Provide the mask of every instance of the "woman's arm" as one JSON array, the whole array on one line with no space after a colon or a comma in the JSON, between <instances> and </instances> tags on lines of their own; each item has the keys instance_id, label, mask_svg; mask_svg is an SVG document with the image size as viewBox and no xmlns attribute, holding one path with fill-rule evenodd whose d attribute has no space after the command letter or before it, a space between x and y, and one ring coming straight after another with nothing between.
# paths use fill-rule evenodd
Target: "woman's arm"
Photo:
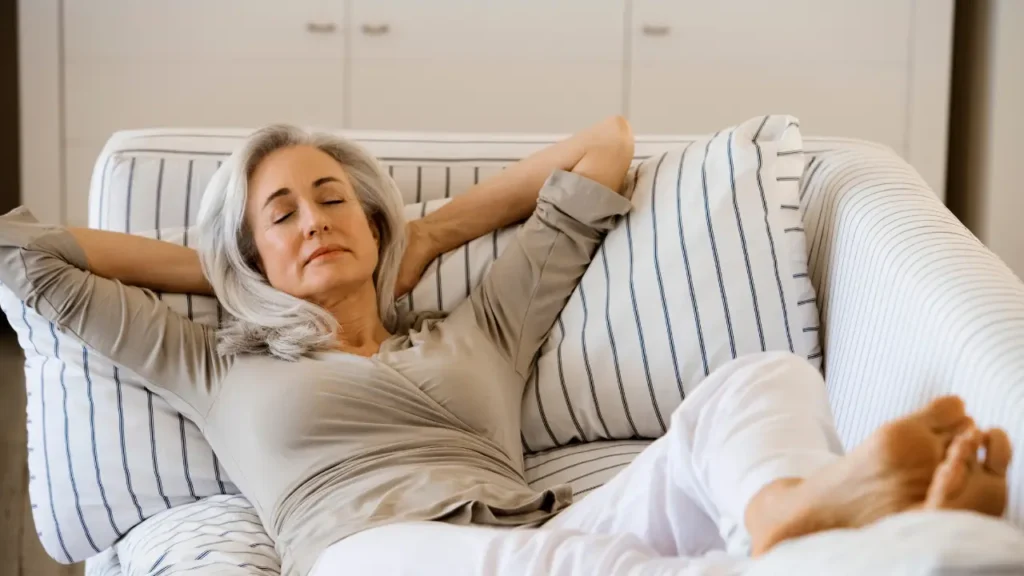
<instances>
[{"instance_id":1,"label":"woman's arm","mask_svg":"<svg viewBox=\"0 0 1024 576\"><path fill-rule=\"evenodd\" d=\"M631 128L625 119L617 116L609 118L567 139L542 149L471 188L467 193L456 197L440 209L408 225L409 245L396 290L399 295L411 290L428 264L438 256L476 238L527 218L537 206L538 195L547 178L557 169L574 172L616 191L622 191L624 177L633 158L634 142Z\"/></svg>"},{"instance_id":2,"label":"woman's arm","mask_svg":"<svg viewBox=\"0 0 1024 576\"><path fill-rule=\"evenodd\" d=\"M633 156L634 141L629 123L623 117L612 117L573 136L535 153L480 183L421 220L421 233L425 235L438 254L452 250L473 239L525 219L534 211L541 188L552 172L559 169L577 173L614 190L620 190Z\"/></svg>"},{"instance_id":3,"label":"woman's arm","mask_svg":"<svg viewBox=\"0 0 1024 576\"><path fill-rule=\"evenodd\" d=\"M61 227L40 224L23 208L0 216L0 281L30 308L99 353L145 378L153 391L167 400L179 411L194 419L205 415L216 396L220 383L230 364L230 359L217 355L215 330L191 321L172 311L151 291L127 285L118 280L140 281L152 288L180 290L203 288L190 269L189 250L165 246L160 242L111 233L78 230L73 234ZM122 257L127 264L115 263ZM118 277L112 280L100 273Z\"/></svg>"},{"instance_id":4,"label":"woman's arm","mask_svg":"<svg viewBox=\"0 0 1024 576\"><path fill-rule=\"evenodd\" d=\"M204 276L198 255L195 250L159 240L121 233L82 228L69 228L70 232L85 254L89 271L101 277L116 280L126 284L162 292L212 295L212 288Z\"/></svg>"}]
</instances>

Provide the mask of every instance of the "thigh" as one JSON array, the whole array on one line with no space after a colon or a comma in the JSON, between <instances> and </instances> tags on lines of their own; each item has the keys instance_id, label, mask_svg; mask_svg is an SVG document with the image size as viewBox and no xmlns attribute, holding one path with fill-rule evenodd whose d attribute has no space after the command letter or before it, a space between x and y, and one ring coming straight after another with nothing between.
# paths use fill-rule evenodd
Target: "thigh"
<instances>
[{"instance_id":1,"label":"thigh","mask_svg":"<svg viewBox=\"0 0 1024 576\"><path fill-rule=\"evenodd\" d=\"M432 522L415 522L389 525L361 532L331 546L323 553L310 576L345 576L350 574L439 576L543 576L643 575L712 576L737 574L745 561L720 556L696 559L682 558L662 558L631 534L613 535L589 534L573 530L527 529L505 529L454 525Z\"/></svg>"},{"instance_id":2,"label":"thigh","mask_svg":"<svg viewBox=\"0 0 1024 576\"><path fill-rule=\"evenodd\" d=\"M689 494L684 484L677 479L679 462L673 462L672 443L668 437L662 437L651 444L630 464L607 483L576 502L547 523L545 528L577 530L594 534L632 534L663 556L697 556L724 546L714 522Z\"/></svg>"}]
</instances>

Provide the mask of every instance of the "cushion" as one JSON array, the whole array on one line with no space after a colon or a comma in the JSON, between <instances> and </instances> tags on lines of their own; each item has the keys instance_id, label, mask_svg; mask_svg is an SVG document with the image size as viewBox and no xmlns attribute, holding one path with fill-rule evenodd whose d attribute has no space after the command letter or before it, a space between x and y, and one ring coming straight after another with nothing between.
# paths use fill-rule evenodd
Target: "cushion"
<instances>
[{"instance_id":1,"label":"cushion","mask_svg":"<svg viewBox=\"0 0 1024 576\"><path fill-rule=\"evenodd\" d=\"M28 308L4 287L0 287L0 305L14 328L26 357L27 417L30 479L29 487L35 525L45 550L56 560L69 563L84 560L108 547L142 520L167 509L211 495L238 493L196 426L144 387L144 380L89 349ZM174 311L203 323L217 325L219 308L213 298L169 294L161 296ZM179 244L195 239L180 228L165 230L158 237ZM157 232L142 234L157 237Z\"/></svg>"},{"instance_id":2,"label":"cushion","mask_svg":"<svg viewBox=\"0 0 1024 576\"><path fill-rule=\"evenodd\" d=\"M159 513L137 527L114 547L124 576L139 576L157 574L225 575L280 574L281 560L252 505L241 495L217 495Z\"/></svg>"},{"instance_id":3,"label":"cushion","mask_svg":"<svg viewBox=\"0 0 1024 576\"><path fill-rule=\"evenodd\" d=\"M633 208L610 233L563 311L540 354L537 371L523 401L523 444L534 450L599 439L657 438L664 433L674 408L713 370L737 356L760 351L789 350L820 366L821 351L814 291L807 274L807 255L797 189L804 166L799 123L789 116L759 117L691 144L643 161L632 174Z\"/></svg>"}]
</instances>

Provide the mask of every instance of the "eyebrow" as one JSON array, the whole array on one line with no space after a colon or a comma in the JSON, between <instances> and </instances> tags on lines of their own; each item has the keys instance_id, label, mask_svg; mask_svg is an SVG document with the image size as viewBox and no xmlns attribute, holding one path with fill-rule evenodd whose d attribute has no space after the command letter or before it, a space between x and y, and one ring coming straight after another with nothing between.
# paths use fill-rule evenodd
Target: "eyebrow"
<instances>
[{"instance_id":1,"label":"eyebrow","mask_svg":"<svg viewBox=\"0 0 1024 576\"><path fill-rule=\"evenodd\" d=\"M285 187L278 190L269 195L264 204L263 208L265 208L277 198L291 194L291 190ZM338 183L342 183L338 178L331 176L326 176L317 179L313 183L313 187L318 187L331 182Z\"/></svg>"}]
</instances>

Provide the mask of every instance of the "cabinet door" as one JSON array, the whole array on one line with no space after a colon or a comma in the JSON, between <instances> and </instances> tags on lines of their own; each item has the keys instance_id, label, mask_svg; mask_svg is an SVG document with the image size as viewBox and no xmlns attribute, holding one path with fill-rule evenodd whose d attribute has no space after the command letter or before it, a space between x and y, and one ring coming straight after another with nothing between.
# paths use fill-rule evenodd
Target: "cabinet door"
<instances>
[{"instance_id":1,"label":"cabinet door","mask_svg":"<svg viewBox=\"0 0 1024 576\"><path fill-rule=\"evenodd\" d=\"M319 0L292 0L286 4L270 0L65 0L64 31L67 201L69 222L79 224L85 222L88 185L92 164L106 139L116 130L152 127L255 127L272 122L341 127L344 89L344 3Z\"/></svg>"},{"instance_id":2,"label":"cabinet door","mask_svg":"<svg viewBox=\"0 0 1024 576\"><path fill-rule=\"evenodd\" d=\"M632 21L632 75L629 109L637 133L705 133L766 113L787 113L799 117L806 134L860 137L883 142L903 152L907 122L910 32L913 0L728 0L713 2L701 0L635 0Z\"/></svg>"},{"instance_id":3,"label":"cabinet door","mask_svg":"<svg viewBox=\"0 0 1024 576\"><path fill-rule=\"evenodd\" d=\"M350 123L353 128L443 131L552 132L572 131L610 114L622 113L623 75L623 20L626 0L434 0L428 3L396 0L351 0L352 16Z\"/></svg>"}]
</instances>

